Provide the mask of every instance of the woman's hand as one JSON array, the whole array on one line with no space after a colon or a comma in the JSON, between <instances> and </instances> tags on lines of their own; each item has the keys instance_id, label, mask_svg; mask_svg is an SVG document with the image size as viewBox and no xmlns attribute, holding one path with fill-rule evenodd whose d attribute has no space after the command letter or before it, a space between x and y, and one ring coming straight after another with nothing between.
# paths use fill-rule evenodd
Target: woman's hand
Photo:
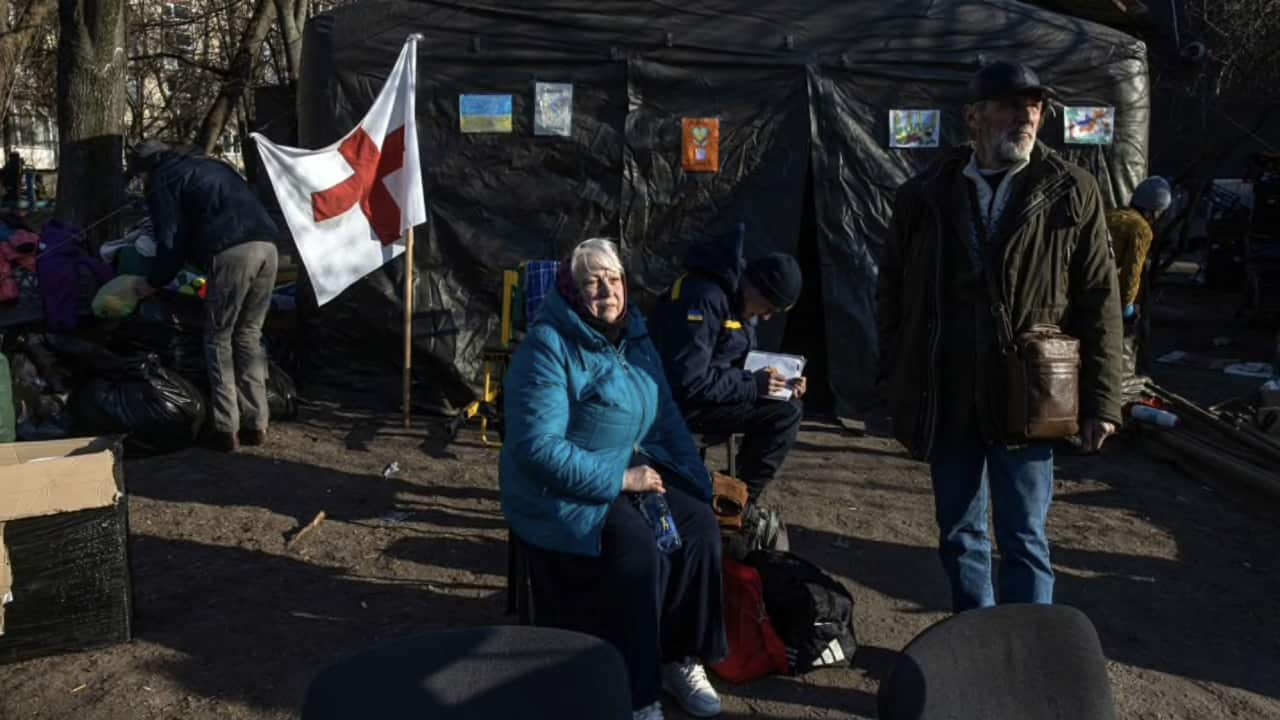
<instances>
[{"instance_id":1,"label":"woman's hand","mask_svg":"<svg viewBox=\"0 0 1280 720\"><path fill-rule=\"evenodd\" d=\"M647 465L630 467L625 473L622 491L630 493L656 492L661 493L665 492L660 474Z\"/></svg>"}]
</instances>

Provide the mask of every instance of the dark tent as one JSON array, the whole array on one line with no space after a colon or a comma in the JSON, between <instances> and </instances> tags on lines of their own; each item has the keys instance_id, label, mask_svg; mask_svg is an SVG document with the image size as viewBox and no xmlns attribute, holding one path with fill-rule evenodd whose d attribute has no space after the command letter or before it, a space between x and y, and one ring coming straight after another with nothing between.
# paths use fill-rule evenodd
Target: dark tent
<instances>
[{"instance_id":1,"label":"dark tent","mask_svg":"<svg viewBox=\"0 0 1280 720\"><path fill-rule=\"evenodd\" d=\"M1096 173L1109 203L1123 202L1147 169L1148 85L1144 44L1118 31L1009 0L763 1L560 0L491 3L460 2L359 2L311 19L306 29L299 95L299 144L322 147L342 137L366 112L408 33L421 33L417 109L430 221L418 233L415 339L420 384L458 402L478 376L482 348L497 334L501 270L527 259L562 257L579 239L599 235L620 237L634 295L643 305L675 279L686 247L738 219L747 222L749 257L777 249L798 255L806 271L806 294L789 319L774 320L760 332L764 345L808 353L816 375L825 371L837 410L852 415L872 397L876 354L873 309L877 254L884 240L895 187L936 157L936 149L889 149L890 109L941 109L943 147L966 141L960 111L967 79L981 62L1016 59L1035 67L1069 105L1115 107L1114 145L1063 146L1062 112L1050 118L1041 137ZM304 350L314 363L349 377L366 369L391 379L399 359L401 261L397 260L307 318ZM570 137L535 136L532 107L535 81L573 83L573 123ZM720 172L686 173L680 164L683 117L720 118ZM459 94L510 94L513 133L465 134L459 131Z\"/></svg>"}]
</instances>

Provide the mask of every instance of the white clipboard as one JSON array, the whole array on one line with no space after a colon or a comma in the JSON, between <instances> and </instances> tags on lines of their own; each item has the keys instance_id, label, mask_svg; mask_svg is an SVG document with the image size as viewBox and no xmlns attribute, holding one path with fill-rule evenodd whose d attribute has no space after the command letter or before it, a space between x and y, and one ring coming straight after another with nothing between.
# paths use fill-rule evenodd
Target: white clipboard
<instances>
[{"instance_id":1,"label":"white clipboard","mask_svg":"<svg viewBox=\"0 0 1280 720\"><path fill-rule=\"evenodd\" d=\"M793 381L803 376L803 371L807 361L803 356L757 351L751 351L747 356L744 362L744 369L749 372L753 372L767 368L772 368L780 372L790 385ZM782 401L789 401L793 396L795 392L789 387L778 393L771 393L764 397Z\"/></svg>"}]
</instances>

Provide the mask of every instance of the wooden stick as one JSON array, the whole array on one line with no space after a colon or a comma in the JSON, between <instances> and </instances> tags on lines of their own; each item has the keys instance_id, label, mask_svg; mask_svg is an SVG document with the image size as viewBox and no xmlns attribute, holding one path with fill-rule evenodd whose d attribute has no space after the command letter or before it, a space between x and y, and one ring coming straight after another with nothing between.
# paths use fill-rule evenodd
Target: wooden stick
<instances>
[{"instance_id":1,"label":"wooden stick","mask_svg":"<svg viewBox=\"0 0 1280 720\"><path fill-rule=\"evenodd\" d=\"M324 511L319 511L312 521L298 531L286 544L286 549L291 549L307 534L318 526L325 519L326 515Z\"/></svg>"},{"instance_id":2,"label":"wooden stick","mask_svg":"<svg viewBox=\"0 0 1280 720\"><path fill-rule=\"evenodd\" d=\"M411 426L412 345L413 285L414 228L410 227L407 232L405 259L405 270L403 336L403 363L402 396L403 427L408 430Z\"/></svg>"}]
</instances>

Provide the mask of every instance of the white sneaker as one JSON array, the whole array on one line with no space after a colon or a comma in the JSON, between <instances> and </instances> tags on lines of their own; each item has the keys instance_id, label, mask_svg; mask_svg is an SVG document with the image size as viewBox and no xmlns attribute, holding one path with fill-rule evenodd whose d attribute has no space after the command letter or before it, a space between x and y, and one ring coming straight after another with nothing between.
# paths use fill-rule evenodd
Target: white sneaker
<instances>
[{"instance_id":1,"label":"white sneaker","mask_svg":"<svg viewBox=\"0 0 1280 720\"><path fill-rule=\"evenodd\" d=\"M664 715L659 701L654 703L641 709L633 711L633 720L664 720Z\"/></svg>"},{"instance_id":2,"label":"white sneaker","mask_svg":"<svg viewBox=\"0 0 1280 720\"><path fill-rule=\"evenodd\" d=\"M672 695L686 712L696 717L703 718L718 716L721 712L721 700L708 679L704 667L695 659L689 658L682 662L672 663L662 666L662 683L664 690Z\"/></svg>"}]
</instances>

